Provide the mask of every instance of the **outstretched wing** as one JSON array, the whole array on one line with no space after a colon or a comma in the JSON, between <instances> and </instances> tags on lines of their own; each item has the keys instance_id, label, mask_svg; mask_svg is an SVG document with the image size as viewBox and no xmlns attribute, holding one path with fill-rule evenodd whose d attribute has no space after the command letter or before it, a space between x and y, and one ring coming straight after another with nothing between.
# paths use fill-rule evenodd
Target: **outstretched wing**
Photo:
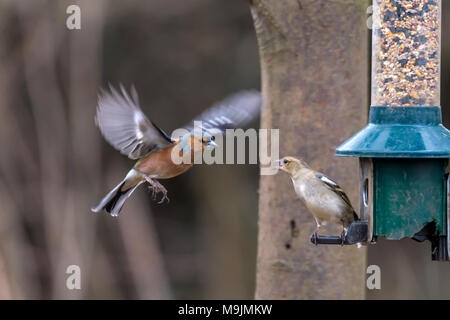
<instances>
[{"instance_id":1,"label":"outstretched wing","mask_svg":"<svg viewBox=\"0 0 450 320\"><path fill-rule=\"evenodd\" d=\"M202 121L202 129L209 131L210 133L223 132L228 129L244 127L259 115L262 101L260 92L255 90L249 90L236 93L215 104L198 116L193 121ZM193 122L184 127L190 131L195 128Z\"/></svg>"},{"instance_id":2,"label":"outstretched wing","mask_svg":"<svg viewBox=\"0 0 450 320\"><path fill-rule=\"evenodd\" d=\"M119 92L110 85L110 91L102 90L98 102L96 118L96 123L105 139L116 149L127 156L131 159L138 159L153 151L167 147L173 143L170 137L159 128L146 117L140 108L136 90L132 86L131 93L132 98L128 95L123 86L120 85L121 92Z\"/></svg>"},{"instance_id":3,"label":"outstretched wing","mask_svg":"<svg viewBox=\"0 0 450 320\"><path fill-rule=\"evenodd\" d=\"M327 177L322 174L318 173L317 172L316 177L319 179L331 190L340 196L349 207L353 209L353 208L349 199L342 188L333 181Z\"/></svg>"}]
</instances>

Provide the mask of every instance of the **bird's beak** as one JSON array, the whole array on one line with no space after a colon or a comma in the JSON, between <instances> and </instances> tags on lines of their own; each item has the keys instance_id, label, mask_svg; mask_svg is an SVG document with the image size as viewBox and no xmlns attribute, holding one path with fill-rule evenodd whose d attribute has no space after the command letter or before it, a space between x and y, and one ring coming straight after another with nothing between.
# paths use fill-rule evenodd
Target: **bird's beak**
<instances>
[{"instance_id":1,"label":"bird's beak","mask_svg":"<svg viewBox=\"0 0 450 320\"><path fill-rule=\"evenodd\" d=\"M218 144L213 141L209 141L207 144L207 146L212 147L210 148L214 148L218 146Z\"/></svg>"}]
</instances>

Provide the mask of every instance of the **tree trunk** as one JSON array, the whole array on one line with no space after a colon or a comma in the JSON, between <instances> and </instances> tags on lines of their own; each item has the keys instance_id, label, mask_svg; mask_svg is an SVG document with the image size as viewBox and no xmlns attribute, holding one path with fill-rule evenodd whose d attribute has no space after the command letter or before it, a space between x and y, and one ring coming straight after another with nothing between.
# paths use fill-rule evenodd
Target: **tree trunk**
<instances>
[{"instance_id":1,"label":"tree trunk","mask_svg":"<svg viewBox=\"0 0 450 320\"><path fill-rule=\"evenodd\" d=\"M345 189L356 209L358 204L358 165L356 159L334 157L335 148L367 123L368 99L367 81L368 67L368 30L366 24L368 2L359 0L344 1L300 0L252 0L251 7L260 50L264 104L262 114L261 128L280 128L280 156L290 155L303 158L314 168L328 175ZM291 180L282 173L272 176L262 176L260 191L256 299L364 299L366 256L366 248L331 246L313 246L309 239L315 228L314 220L295 194ZM341 232L337 227L321 230L321 234Z\"/></svg>"}]
</instances>

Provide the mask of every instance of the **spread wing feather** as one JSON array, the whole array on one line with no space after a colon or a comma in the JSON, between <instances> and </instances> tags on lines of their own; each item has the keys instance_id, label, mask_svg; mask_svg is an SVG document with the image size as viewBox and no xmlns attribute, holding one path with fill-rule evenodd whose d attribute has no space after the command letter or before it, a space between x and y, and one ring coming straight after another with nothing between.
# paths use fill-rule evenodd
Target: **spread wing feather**
<instances>
[{"instance_id":1,"label":"spread wing feather","mask_svg":"<svg viewBox=\"0 0 450 320\"><path fill-rule=\"evenodd\" d=\"M211 133L223 132L228 129L244 127L259 115L262 101L260 92L255 90L248 90L236 93L228 97L221 101L216 103L197 117L192 121L202 121L202 129L209 131ZM184 127L191 131L194 129L194 123L191 123Z\"/></svg>"},{"instance_id":2,"label":"spread wing feather","mask_svg":"<svg viewBox=\"0 0 450 320\"><path fill-rule=\"evenodd\" d=\"M115 148L132 159L139 159L151 152L157 150L167 147L173 143L170 137L163 131L147 118L140 108L137 93L133 86L131 90L131 98L127 93L122 85L120 85L121 93L110 85L110 91L102 90L99 96L96 117L96 122L104 138Z\"/></svg>"}]
</instances>

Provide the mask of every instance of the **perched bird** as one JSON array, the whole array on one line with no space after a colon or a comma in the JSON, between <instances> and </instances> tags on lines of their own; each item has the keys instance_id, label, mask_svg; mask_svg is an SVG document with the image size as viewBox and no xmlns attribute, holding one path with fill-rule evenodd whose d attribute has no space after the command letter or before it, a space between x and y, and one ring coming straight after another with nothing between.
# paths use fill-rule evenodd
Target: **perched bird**
<instances>
[{"instance_id":1,"label":"perched bird","mask_svg":"<svg viewBox=\"0 0 450 320\"><path fill-rule=\"evenodd\" d=\"M303 202L314 217L316 221L317 227L313 234L315 239L317 239L317 234L320 227L328 222L330 222L342 225L343 229L341 236L341 243L344 244L347 229L351 222L360 220L353 208L349 199L341 187L324 175L310 168L304 160L288 156L279 160L279 169L288 173L292 179L296 193Z\"/></svg>"},{"instance_id":2,"label":"perched bird","mask_svg":"<svg viewBox=\"0 0 450 320\"><path fill-rule=\"evenodd\" d=\"M167 179L180 175L192 167L194 156L216 146L214 134L222 132L226 129L244 126L254 119L260 110L261 96L258 91L244 91L233 95L214 105L208 110L195 119L201 121L201 128L194 128L190 123L186 128L190 131L179 138L173 138L168 135L145 116L140 107L136 90L132 87L131 98L121 85L121 93L111 86L110 91L102 90L99 97L96 118L96 123L105 139L115 148L131 159L138 161L121 182L101 200L99 204L91 209L94 213L104 210L114 216L118 215L125 201L140 184L148 182L153 192L153 198L160 191L163 195L160 202L168 201L166 189L159 183L157 179ZM190 162L175 163L172 159L172 154L192 156Z\"/></svg>"}]
</instances>

